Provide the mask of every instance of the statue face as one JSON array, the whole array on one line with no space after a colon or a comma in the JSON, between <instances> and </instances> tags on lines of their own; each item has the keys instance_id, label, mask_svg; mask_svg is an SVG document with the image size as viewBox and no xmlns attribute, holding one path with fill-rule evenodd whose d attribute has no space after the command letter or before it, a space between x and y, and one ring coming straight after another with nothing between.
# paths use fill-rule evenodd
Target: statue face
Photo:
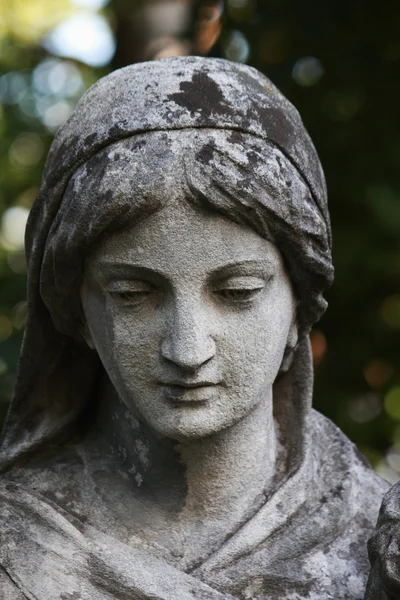
<instances>
[{"instance_id":1,"label":"statue face","mask_svg":"<svg viewBox=\"0 0 400 600\"><path fill-rule=\"evenodd\" d=\"M83 309L87 320L87 341L95 347L112 382L127 407L138 412L147 423L160 434L182 441L208 436L232 425L245 417L262 401L269 401L271 387L278 373L288 339L296 333L294 295L280 254L276 247L253 231L222 216L194 208L185 201L173 201L140 223L110 236L99 246L87 261L82 292Z\"/></svg>"}]
</instances>

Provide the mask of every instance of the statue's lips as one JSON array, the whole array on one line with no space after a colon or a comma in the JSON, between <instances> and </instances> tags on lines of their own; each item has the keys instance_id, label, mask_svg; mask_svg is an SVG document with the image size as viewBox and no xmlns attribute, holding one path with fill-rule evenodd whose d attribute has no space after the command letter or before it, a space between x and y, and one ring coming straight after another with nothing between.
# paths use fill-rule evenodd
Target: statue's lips
<instances>
[{"instance_id":1,"label":"statue's lips","mask_svg":"<svg viewBox=\"0 0 400 600\"><path fill-rule=\"evenodd\" d=\"M214 395L219 384L217 383L206 381L186 383L173 381L174 382L159 382L162 388L165 396L172 401L179 402L204 402L210 399Z\"/></svg>"}]
</instances>

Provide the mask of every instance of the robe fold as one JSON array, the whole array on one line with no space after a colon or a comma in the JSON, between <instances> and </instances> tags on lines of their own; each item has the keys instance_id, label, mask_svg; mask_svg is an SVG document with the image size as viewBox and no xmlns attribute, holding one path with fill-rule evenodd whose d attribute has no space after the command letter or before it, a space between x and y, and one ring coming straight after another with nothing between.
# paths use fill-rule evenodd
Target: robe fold
<instances>
[{"instance_id":1,"label":"robe fold","mask_svg":"<svg viewBox=\"0 0 400 600\"><path fill-rule=\"evenodd\" d=\"M295 474L282 484L259 511L216 551L191 573L186 573L155 556L139 540L135 545L123 543L78 517L86 509L75 504L73 514L58 504L53 491L61 488L65 476L78 493L82 475L82 463L70 456L64 466L46 471L39 484L27 467L10 471L0 486L0 512L1 532L0 564L9 578L4 586L15 586L11 599L27 598L37 600L195 600L289 599L294 600L362 600L368 572L367 540L374 526L382 496L388 485L373 474L355 448L329 420L313 411L311 449ZM31 480L36 481L34 490L29 489Z\"/></svg>"}]
</instances>

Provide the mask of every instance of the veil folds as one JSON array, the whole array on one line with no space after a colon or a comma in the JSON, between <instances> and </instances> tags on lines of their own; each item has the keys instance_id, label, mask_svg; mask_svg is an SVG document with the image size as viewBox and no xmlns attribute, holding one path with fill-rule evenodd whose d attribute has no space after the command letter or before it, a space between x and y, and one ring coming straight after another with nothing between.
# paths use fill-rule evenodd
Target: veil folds
<instances>
[{"instance_id":1,"label":"veil folds","mask_svg":"<svg viewBox=\"0 0 400 600\"><path fill-rule=\"evenodd\" d=\"M48 156L41 188L30 213L26 234L26 248L28 263L28 316L13 397L3 431L0 455L0 468L4 470L25 454L49 445L62 443L75 432L93 395L101 366L96 354L78 341L60 332L56 327L41 292L46 275L43 265L45 251L56 222L60 217L60 208L69 182L74 173L103 149L123 139L144 133L196 129L226 130L251 135L280 151L307 187L314 211L317 215L326 255L322 267L323 290L330 285L332 277L330 254L331 236L325 182L319 159L297 111L267 78L253 68L220 59L193 57L180 57L133 65L114 72L97 82L81 99L72 115L57 133ZM307 398L300 399L300 393L288 394L293 400L291 415L298 414L300 408L306 415L311 403L312 365L303 372L304 381L299 386L307 389Z\"/></svg>"}]
</instances>

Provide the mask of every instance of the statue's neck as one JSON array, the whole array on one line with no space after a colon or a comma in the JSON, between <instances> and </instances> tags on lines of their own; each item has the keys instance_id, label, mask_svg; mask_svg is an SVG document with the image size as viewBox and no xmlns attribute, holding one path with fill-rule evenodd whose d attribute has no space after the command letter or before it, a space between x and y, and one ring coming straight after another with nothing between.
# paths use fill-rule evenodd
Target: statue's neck
<instances>
[{"instance_id":1,"label":"statue's neck","mask_svg":"<svg viewBox=\"0 0 400 600\"><path fill-rule=\"evenodd\" d=\"M259 406L237 424L217 434L187 445L181 445L181 457L186 469L188 491L184 513L189 517L193 516L242 521L251 517L264 502L275 472L276 456L276 438L272 415L268 414L269 399L263 398Z\"/></svg>"},{"instance_id":2,"label":"statue's neck","mask_svg":"<svg viewBox=\"0 0 400 600\"><path fill-rule=\"evenodd\" d=\"M108 382L103 388L100 400L98 427L104 445L118 455L127 471L135 480L139 487L147 487L158 499L175 494L175 502L180 508L180 519L189 522L209 520L221 525L234 522L238 525L252 516L263 503L271 487L276 470L277 444L272 411L272 390L268 390L256 408L238 423L231 427L206 438L188 443L182 443L159 437L139 419L131 414Z\"/></svg>"}]
</instances>

